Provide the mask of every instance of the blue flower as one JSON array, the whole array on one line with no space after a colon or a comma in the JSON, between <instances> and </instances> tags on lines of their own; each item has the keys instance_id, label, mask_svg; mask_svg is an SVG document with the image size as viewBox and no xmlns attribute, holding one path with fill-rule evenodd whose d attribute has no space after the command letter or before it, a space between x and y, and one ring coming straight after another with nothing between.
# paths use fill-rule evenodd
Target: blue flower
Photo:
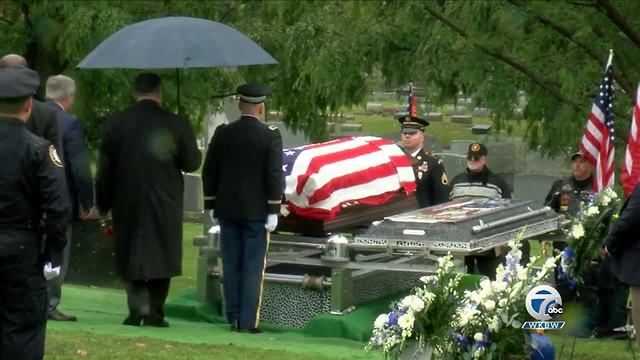
<instances>
[{"instance_id":1,"label":"blue flower","mask_svg":"<svg viewBox=\"0 0 640 360\"><path fill-rule=\"evenodd\" d=\"M569 246L568 246L562 251L561 256L568 262L572 262L575 256L575 251Z\"/></svg>"},{"instance_id":2,"label":"blue flower","mask_svg":"<svg viewBox=\"0 0 640 360\"><path fill-rule=\"evenodd\" d=\"M393 311L388 314L388 324L389 326L393 326L397 325L398 318L401 317L394 311Z\"/></svg>"},{"instance_id":3,"label":"blue flower","mask_svg":"<svg viewBox=\"0 0 640 360\"><path fill-rule=\"evenodd\" d=\"M469 346L469 342L468 338L464 335L456 332L452 334L454 341L462 348L466 348Z\"/></svg>"}]
</instances>

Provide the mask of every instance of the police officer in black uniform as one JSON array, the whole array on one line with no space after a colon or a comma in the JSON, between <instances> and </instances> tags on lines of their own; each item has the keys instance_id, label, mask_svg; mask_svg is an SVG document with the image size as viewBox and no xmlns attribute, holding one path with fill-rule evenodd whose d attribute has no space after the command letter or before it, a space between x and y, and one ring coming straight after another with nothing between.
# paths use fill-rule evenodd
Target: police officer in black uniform
<instances>
[{"instance_id":1,"label":"police officer in black uniform","mask_svg":"<svg viewBox=\"0 0 640 360\"><path fill-rule=\"evenodd\" d=\"M417 183L416 196L419 206L422 208L449 201L449 183L447 175L444 168L443 161L430 153L425 152L423 148L424 144L424 128L429 125L428 121L418 117L412 116L403 116L398 119L401 125L401 147L407 154L412 156L415 161L412 162Z\"/></svg>"},{"instance_id":2,"label":"police officer in black uniform","mask_svg":"<svg viewBox=\"0 0 640 360\"><path fill-rule=\"evenodd\" d=\"M225 301L225 311L232 331L244 330L253 333L261 332L258 326L262 287L268 241L268 233L276 229L283 191L282 144L280 132L275 126L268 126L261 120L264 113L264 103L271 90L265 85L254 82L238 87L240 119L228 125L221 126L216 129L208 149L203 170L203 184L205 200L205 209L209 209L209 217L218 219L221 229L221 250L224 278L223 286Z\"/></svg>"},{"instance_id":3,"label":"police officer in black uniform","mask_svg":"<svg viewBox=\"0 0 640 360\"><path fill-rule=\"evenodd\" d=\"M25 124L31 112L33 95L39 85L38 73L28 68L1 68L0 73L0 152L0 239L0 358L9 360L42 359L44 354L44 341L47 312L47 294L43 268L50 252L59 252L65 244L64 232L68 222L70 208L65 186L63 165L53 145L28 131ZM40 228L39 224L42 217L44 226Z\"/></svg>"},{"instance_id":4,"label":"police officer in black uniform","mask_svg":"<svg viewBox=\"0 0 640 360\"><path fill-rule=\"evenodd\" d=\"M596 337L614 336L612 329L624 325L626 320L626 306L627 292L625 286L612 275L609 269L608 260L603 256L602 262L583 275L584 285L579 292L580 301L586 308L586 318L573 334L580 337L587 337L593 333ZM572 176L554 182L544 202L559 213L575 216L580 208L580 202L588 203L593 192L593 166L579 150L571 155L571 164ZM570 299L576 296L576 290L564 276L556 268L556 287L564 299ZM562 251L568 245L563 241L554 241L553 245L555 250Z\"/></svg>"}]
</instances>

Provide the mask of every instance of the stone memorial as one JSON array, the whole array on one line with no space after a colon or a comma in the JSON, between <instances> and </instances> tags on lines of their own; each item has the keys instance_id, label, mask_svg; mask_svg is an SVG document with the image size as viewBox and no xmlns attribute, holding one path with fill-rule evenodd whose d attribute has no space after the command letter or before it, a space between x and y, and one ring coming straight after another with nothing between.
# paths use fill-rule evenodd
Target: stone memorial
<instances>
[{"instance_id":1,"label":"stone memorial","mask_svg":"<svg viewBox=\"0 0 640 360\"><path fill-rule=\"evenodd\" d=\"M183 212L185 220L197 221L201 220L203 208L203 193L201 176L197 174L185 173L183 175L184 184L183 199Z\"/></svg>"},{"instance_id":2,"label":"stone memorial","mask_svg":"<svg viewBox=\"0 0 640 360\"><path fill-rule=\"evenodd\" d=\"M383 110L383 105L380 103L367 103L365 109L365 113L368 114L382 114Z\"/></svg>"},{"instance_id":3,"label":"stone memorial","mask_svg":"<svg viewBox=\"0 0 640 360\"><path fill-rule=\"evenodd\" d=\"M472 119L473 119L472 115L452 115L451 117L451 121L454 123L465 124L469 124L469 125L473 123Z\"/></svg>"},{"instance_id":4,"label":"stone memorial","mask_svg":"<svg viewBox=\"0 0 640 360\"><path fill-rule=\"evenodd\" d=\"M472 112L472 116L477 117L488 117L492 114L491 113L488 108L481 108L475 107Z\"/></svg>"},{"instance_id":5,"label":"stone memorial","mask_svg":"<svg viewBox=\"0 0 640 360\"><path fill-rule=\"evenodd\" d=\"M449 180L451 180L457 175L465 171L466 170L467 162L466 155L462 155L450 153L435 153L438 157L442 159L444 164L445 170L448 176Z\"/></svg>"},{"instance_id":6,"label":"stone memorial","mask_svg":"<svg viewBox=\"0 0 640 360\"><path fill-rule=\"evenodd\" d=\"M477 124L473 126L471 130L472 134L479 134L477 135L488 134L491 130L492 126L488 124Z\"/></svg>"},{"instance_id":7,"label":"stone memorial","mask_svg":"<svg viewBox=\"0 0 640 360\"><path fill-rule=\"evenodd\" d=\"M516 174L514 177L514 188L513 197L517 199L526 200L532 200L542 204L553 183L561 178L560 177L543 174Z\"/></svg>"},{"instance_id":8,"label":"stone memorial","mask_svg":"<svg viewBox=\"0 0 640 360\"><path fill-rule=\"evenodd\" d=\"M473 140L452 140L451 143L450 148L450 152L454 154L462 155L466 156L468 151L469 145L475 142L477 142Z\"/></svg>"},{"instance_id":9,"label":"stone memorial","mask_svg":"<svg viewBox=\"0 0 640 360\"><path fill-rule=\"evenodd\" d=\"M444 117L442 113L438 112L432 112L424 115L424 117L427 121L432 122L442 122Z\"/></svg>"},{"instance_id":10,"label":"stone memorial","mask_svg":"<svg viewBox=\"0 0 640 360\"><path fill-rule=\"evenodd\" d=\"M341 132L361 132L363 128L363 125L360 123L344 123L342 124L341 125Z\"/></svg>"}]
</instances>

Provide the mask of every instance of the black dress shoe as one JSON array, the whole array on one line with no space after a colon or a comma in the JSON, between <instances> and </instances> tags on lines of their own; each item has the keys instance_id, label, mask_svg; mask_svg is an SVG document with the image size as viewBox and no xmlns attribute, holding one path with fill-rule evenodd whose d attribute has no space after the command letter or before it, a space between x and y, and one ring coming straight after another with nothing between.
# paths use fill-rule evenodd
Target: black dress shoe
<instances>
[{"instance_id":1,"label":"black dress shoe","mask_svg":"<svg viewBox=\"0 0 640 360\"><path fill-rule=\"evenodd\" d=\"M141 317L133 316L129 315L123 322L123 325L134 326L140 326L142 321L142 319Z\"/></svg>"},{"instance_id":2,"label":"black dress shoe","mask_svg":"<svg viewBox=\"0 0 640 360\"><path fill-rule=\"evenodd\" d=\"M56 309L49 311L48 315L48 319L50 320L59 321L77 321L77 317L72 315L65 314Z\"/></svg>"},{"instance_id":3,"label":"black dress shoe","mask_svg":"<svg viewBox=\"0 0 640 360\"><path fill-rule=\"evenodd\" d=\"M144 325L146 326L159 327L164 328L169 327L169 322L164 319L151 319L148 318L144 319Z\"/></svg>"},{"instance_id":4,"label":"black dress shoe","mask_svg":"<svg viewBox=\"0 0 640 360\"><path fill-rule=\"evenodd\" d=\"M258 334L262 333L262 330L259 328L254 328L250 329L246 329L246 332L253 334Z\"/></svg>"}]
</instances>

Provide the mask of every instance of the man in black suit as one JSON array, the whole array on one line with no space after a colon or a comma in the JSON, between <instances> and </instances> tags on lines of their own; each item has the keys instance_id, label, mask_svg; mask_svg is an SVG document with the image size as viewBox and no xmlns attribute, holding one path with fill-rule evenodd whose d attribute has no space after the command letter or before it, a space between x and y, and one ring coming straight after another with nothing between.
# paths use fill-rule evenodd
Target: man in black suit
<instances>
[{"instance_id":1,"label":"man in black suit","mask_svg":"<svg viewBox=\"0 0 640 360\"><path fill-rule=\"evenodd\" d=\"M640 329L640 219L640 185L636 185L632 193L622 207L618 219L613 226L605 242L605 248L611 257L611 270L618 280L630 286L632 309L632 315L633 323L636 328L636 344L640 346L640 336L637 334Z\"/></svg>"},{"instance_id":2,"label":"man in black suit","mask_svg":"<svg viewBox=\"0 0 640 360\"><path fill-rule=\"evenodd\" d=\"M224 277L224 294L226 315L233 331L245 330L252 334L262 332L258 329L263 276L268 245L268 232L275 231L283 192L282 143L280 132L275 126L268 126L261 121L264 111L264 103L271 90L264 84L251 83L238 87L239 107L242 114L239 120L217 128L208 149L203 170L203 184L205 200L205 209L209 210L210 217L218 218L221 228L221 248Z\"/></svg>"},{"instance_id":3,"label":"man in black suit","mask_svg":"<svg viewBox=\"0 0 640 360\"><path fill-rule=\"evenodd\" d=\"M144 322L145 326L168 327L169 323L165 320L163 307L169 290L170 278L181 275L182 265L183 194L184 188L182 172L191 172L198 169L202 155L197 146L193 129L187 120L162 108L161 78L155 73L142 73L136 77L134 85L136 103L107 119L103 127L96 185L96 206L103 215L112 210L116 271L126 282L129 313L123 325L139 326Z\"/></svg>"},{"instance_id":4,"label":"man in black suit","mask_svg":"<svg viewBox=\"0 0 640 360\"><path fill-rule=\"evenodd\" d=\"M55 112L43 103L37 100L33 99L33 104L31 114L26 123L26 128L34 134L47 140L55 146L59 154L63 154L62 147L62 140L59 134L57 119ZM0 58L0 68L10 67L11 68L25 68L29 66L23 56L15 54L9 54Z\"/></svg>"},{"instance_id":5,"label":"man in black suit","mask_svg":"<svg viewBox=\"0 0 640 360\"><path fill-rule=\"evenodd\" d=\"M75 80L63 75L50 76L46 83L46 91L47 105L56 112L59 128L64 150L63 155L68 193L72 208L72 220L86 219L95 214L95 209L93 213L94 195L88 153L83 126L70 112L74 104L75 92ZM62 293L62 285L68 272L72 233L72 224L70 223L66 231L67 243L63 251L62 264L59 277L49 280L48 284L49 304L49 319L61 321L76 321L76 317L62 313L58 309Z\"/></svg>"}]
</instances>

